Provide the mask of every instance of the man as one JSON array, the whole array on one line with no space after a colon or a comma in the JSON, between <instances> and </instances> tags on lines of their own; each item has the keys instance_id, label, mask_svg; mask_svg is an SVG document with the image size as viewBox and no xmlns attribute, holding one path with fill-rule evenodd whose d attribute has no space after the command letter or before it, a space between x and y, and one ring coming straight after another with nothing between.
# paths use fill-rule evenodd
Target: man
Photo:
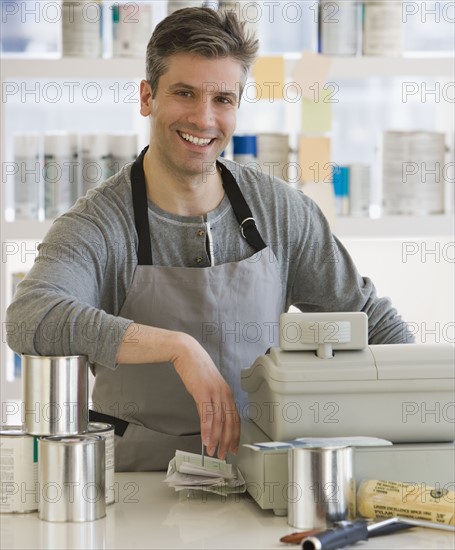
<instances>
[{"instance_id":1,"label":"man","mask_svg":"<svg viewBox=\"0 0 455 550\"><path fill-rule=\"evenodd\" d=\"M365 311L369 318L369 342L394 343L410 340L401 320L387 299L377 299L372 281L360 277L345 249L332 235L323 215L312 201L279 180L219 158L234 132L241 92L258 47L232 13L220 14L210 9L193 8L176 11L157 26L147 48L147 78L140 86L141 114L151 120L150 143L137 160L79 200L69 212L55 221L39 250L37 262L20 286L7 315L12 327L25 320L25 329L9 334L9 345L18 352L45 355L87 355L96 377L93 395L96 419L106 419L116 425L116 466L119 471L164 469L177 448L199 451L201 438L210 454L222 458L237 450L240 430L239 413L245 412L246 396L240 386L240 372L277 341L276 325L280 314L293 305L305 311ZM260 327L254 337L248 335L247 327Z\"/></svg>"}]
</instances>

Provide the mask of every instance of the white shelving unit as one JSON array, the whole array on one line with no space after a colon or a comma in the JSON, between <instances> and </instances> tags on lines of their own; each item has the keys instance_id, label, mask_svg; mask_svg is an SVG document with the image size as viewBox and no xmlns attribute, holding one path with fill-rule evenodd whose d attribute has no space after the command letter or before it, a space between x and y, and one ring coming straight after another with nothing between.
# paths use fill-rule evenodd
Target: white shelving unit
<instances>
[{"instance_id":1,"label":"white shelving unit","mask_svg":"<svg viewBox=\"0 0 455 550\"><path fill-rule=\"evenodd\" d=\"M24 82L30 79L69 79L88 78L93 80L106 78L141 79L145 72L143 59L82 59L78 58L26 59L18 57L3 58L0 65L2 93L6 83L19 80ZM454 59L445 57L413 57L389 58L358 56L357 57L333 58L328 79L341 78L353 78L414 76L423 78L438 77L454 79ZM421 217L397 216L378 219L360 218L339 218L334 229L336 236L352 239L391 239L399 237L428 238L443 235L454 236L454 215L436 215ZM2 249L4 243L29 240L40 241L51 225L51 221L39 222L28 221L6 222L2 211L1 221ZM6 379L6 365L7 355L5 338L3 336L0 360L2 367L0 382L3 387L8 386L7 393L20 396L20 389L18 381L11 382ZM8 297L7 286L7 260L3 250L0 275L1 287L1 326L5 328L5 314ZM6 159L6 129L5 120L8 115L7 99L0 102L1 127L1 150L2 162L12 159ZM300 57L296 54L285 56L287 75L291 74ZM1 186L1 204L5 206L5 184Z\"/></svg>"},{"instance_id":2,"label":"white shelving unit","mask_svg":"<svg viewBox=\"0 0 455 550\"><path fill-rule=\"evenodd\" d=\"M64 77L87 78L141 78L145 73L145 65L143 60L139 58L122 58L92 59L88 60L83 58L27 59L19 57L12 57L1 60L2 80L21 78L60 78ZM454 76L454 58L441 56L431 57L400 57L388 58L372 56L357 56L353 57L333 57L329 77L346 78L388 77L399 76ZM284 55L286 63L286 70L290 75L299 58L299 54Z\"/></svg>"}]
</instances>

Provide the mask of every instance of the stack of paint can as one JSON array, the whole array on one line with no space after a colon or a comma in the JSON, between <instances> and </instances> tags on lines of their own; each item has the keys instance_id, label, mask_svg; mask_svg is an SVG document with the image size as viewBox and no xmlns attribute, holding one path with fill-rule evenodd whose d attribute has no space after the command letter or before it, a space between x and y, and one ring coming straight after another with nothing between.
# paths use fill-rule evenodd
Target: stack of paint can
<instances>
[{"instance_id":1,"label":"stack of paint can","mask_svg":"<svg viewBox=\"0 0 455 550\"><path fill-rule=\"evenodd\" d=\"M7 189L7 194L11 194L14 206L14 215L16 220L36 220L44 218L52 220L69 210L78 198L121 170L124 165L135 160L138 150L138 135L134 133L122 133L114 134L98 133L81 135L63 131L51 131L44 134L15 133L14 138L14 171L9 171L6 175L5 182Z\"/></svg>"},{"instance_id":2,"label":"stack of paint can","mask_svg":"<svg viewBox=\"0 0 455 550\"><path fill-rule=\"evenodd\" d=\"M382 0L321 0L318 9L318 30L319 40L318 49L320 53L335 56L354 56L360 53L364 55L395 56L403 55L403 39L402 0L391 0L386 2Z\"/></svg>"},{"instance_id":3,"label":"stack of paint can","mask_svg":"<svg viewBox=\"0 0 455 550\"><path fill-rule=\"evenodd\" d=\"M289 181L289 155L290 151L288 134L274 133L259 133L257 136L257 161L263 173L270 176L279 178L285 181Z\"/></svg>"},{"instance_id":4,"label":"stack of paint can","mask_svg":"<svg viewBox=\"0 0 455 550\"><path fill-rule=\"evenodd\" d=\"M58 522L75 522L92 521L105 516L106 504L114 503L114 427L108 424L88 422L88 366L86 356L50 357L22 355L23 396L23 427L8 427L1 430L1 512L32 512L38 510L39 519Z\"/></svg>"}]
</instances>

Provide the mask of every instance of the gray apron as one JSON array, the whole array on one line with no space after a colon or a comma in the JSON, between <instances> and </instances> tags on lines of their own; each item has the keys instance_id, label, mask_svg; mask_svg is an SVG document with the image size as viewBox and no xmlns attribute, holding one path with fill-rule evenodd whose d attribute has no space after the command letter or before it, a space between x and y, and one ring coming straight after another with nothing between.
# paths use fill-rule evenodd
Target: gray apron
<instances>
[{"instance_id":1,"label":"gray apron","mask_svg":"<svg viewBox=\"0 0 455 550\"><path fill-rule=\"evenodd\" d=\"M256 358L278 342L277 322L284 307L284 296L277 261L261 239L251 212L232 174L220 162L224 188L239 222L242 235L259 253L249 259L209 267L197 268L152 266L151 243L143 162L146 147L132 166L131 176L135 222L139 240L137 265L131 286L119 315L133 320L137 323L187 333L200 342L232 389L239 413L245 415L248 406L247 397L240 384L240 370L250 366ZM171 363L121 364L114 370L97 365L95 369L95 383L93 393L94 411L90 411L90 420L110 422L115 425L115 471L145 471L166 469L177 449L200 453L201 445L199 417L195 403Z\"/></svg>"}]
</instances>

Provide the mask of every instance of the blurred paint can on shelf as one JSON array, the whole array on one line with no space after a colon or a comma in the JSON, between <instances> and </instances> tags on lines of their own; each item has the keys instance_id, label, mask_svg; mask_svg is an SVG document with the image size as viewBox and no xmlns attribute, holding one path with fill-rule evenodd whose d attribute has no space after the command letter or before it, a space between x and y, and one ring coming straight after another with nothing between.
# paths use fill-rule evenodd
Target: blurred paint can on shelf
<instances>
[{"instance_id":1,"label":"blurred paint can on shelf","mask_svg":"<svg viewBox=\"0 0 455 550\"><path fill-rule=\"evenodd\" d=\"M349 211L350 205L349 206L350 178L350 170L349 166L334 165L332 168L332 179L335 203L335 211L338 216L345 216L349 215Z\"/></svg>"},{"instance_id":2,"label":"blurred paint can on shelf","mask_svg":"<svg viewBox=\"0 0 455 550\"><path fill-rule=\"evenodd\" d=\"M40 159L40 140L38 134L31 133L29 134L14 134L14 161L15 165L14 184L14 208L16 220L38 220L40 175L41 174Z\"/></svg>"},{"instance_id":3,"label":"blurred paint can on shelf","mask_svg":"<svg viewBox=\"0 0 455 550\"><path fill-rule=\"evenodd\" d=\"M109 135L104 133L94 133L92 134L83 134L81 137L81 165L82 169L81 178L81 186L80 195L83 196L91 189L99 185L110 176L111 155L110 154L110 143Z\"/></svg>"},{"instance_id":4,"label":"blurred paint can on shelf","mask_svg":"<svg viewBox=\"0 0 455 550\"><path fill-rule=\"evenodd\" d=\"M257 133L257 160L263 174L273 177L279 178L285 181L289 180L288 170L289 168L289 135L278 133Z\"/></svg>"},{"instance_id":5,"label":"blurred paint can on shelf","mask_svg":"<svg viewBox=\"0 0 455 550\"><path fill-rule=\"evenodd\" d=\"M151 4L127 2L128 3L115 3L112 8L113 48L113 57L144 57L148 43L152 33L152 8Z\"/></svg>"},{"instance_id":6,"label":"blurred paint can on shelf","mask_svg":"<svg viewBox=\"0 0 455 550\"><path fill-rule=\"evenodd\" d=\"M39 438L38 445L40 461L38 471L39 485L41 489L39 508L39 518L46 521L61 522L86 522L96 520L106 516L105 487L105 439L98 435L88 434L67 436L51 436Z\"/></svg>"},{"instance_id":7,"label":"blurred paint can on shelf","mask_svg":"<svg viewBox=\"0 0 455 550\"><path fill-rule=\"evenodd\" d=\"M0 426L0 513L22 513L33 512L38 509L39 494L38 477L38 448L37 437L27 434L21 426Z\"/></svg>"},{"instance_id":8,"label":"blurred paint can on shelf","mask_svg":"<svg viewBox=\"0 0 455 550\"><path fill-rule=\"evenodd\" d=\"M44 137L44 207L46 219L54 219L64 213L73 205L77 198L78 194L79 171L78 154L78 135L66 132L55 132L51 133L46 133Z\"/></svg>"},{"instance_id":9,"label":"blurred paint can on shelf","mask_svg":"<svg viewBox=\"0 0 455 550\"><path fill-rule=\"evenodd\" d=\"M358 163L353 163L349 165L349 215L353 217L368 217L372 198L371 195L371 168L368 164Z\"/></svg>"},{"instance_id":10,"label":"blurred paint can on shelf","mask_svg":"<svg viewBox=\"0 0 455 550\"><path fill-rule=\"evenodd\" d=\"M319 52L326 55L341 56L354 56L359 52L360 36L360 18L359 3L355 0L344 0L340 1L326 0L321 0L318 13L319 43Z\"/></svg>"},{"instance_id":11,"label":"blurred paint can on shelf","mask_svg":"<svg viewBox=\"0 0 455 550\"><path fill-rule=\"evenodd\" d=\"M109 176L110 176L118 172L128 163L135 161L138 153L138 138L137 134L110 134L110 165Z\"/></svg>"},{"instance_id":12,"label":"blurred paint can on shelf","mask_svg":"<svg viewBox=\"0 0 455 550\"><path fill-rule=\"evenodd\" d=\"M42 356L22 355L23 398L24 402L24 416L23 420L26 432L35 435L67 435L81 433L87 431L88 417L88 366L86 356Z\"/></svg>"},{"instance_id":13,"label":"blurred paint can on shelf","mask_svg":"<svg viewBox=\"0 0 455 550\"><path fill-rule=\"evenodd\" d=\"M244 165L251 163L256 163L257 167L257 139L255 135L234 135L232 139L233 141L233 157L234 161Z\"/></svg>"},{"instance_id":14,"label":"blurred paint can on shelf","mask_svg":"<svg viewBox=\"0 0 455 550\"><path fill-rule=\"evenodd\" d=\"M62 4L62 53L63 57L69 56L76 57L101 57L102 53L102 5L101 0L79 0L77 1L64 1Z\"/></svg>"},{"instance_id":15,"label":"blurred paint can on shelf","mask_svg":"<svg viewBox=\"0 0 455 550\"><path fill-rule=\"evenodd\" d=\"M384 215L417 215L440 214L444 212L444 190L448 166L445 165L445 134L436 132L416 131L405 132L393 131L387 131L382 134L382 175L383 205Z\"/></svg>"},{"instance_id":16,"label":"blurred paint can on shelf","mask_svg":"<svg viewBox=\"0 0 455 550\"><path fill-rule=\"evenodd\" d=\"M385 2L376 0L365 0L363 6L363 42L362 49L363 55L382 56L401 56L403 53L403 2L400 0L394 0Z\"/></svg>"},{"instance_id":17,"label":"blurred paint can on shelf","mask_svg":"<svg viewBox=\"0 0 455 550\"><path fill-rule=\"evenodd\" d=\"M87 433L98 435L104 438L105 442L105 496L107 505L114 503L115 499L114 472L115 474L115 454L114 452L115 446L114 427L109 424L97 422L89 422Z\"/></svg>"}]
</instances>

